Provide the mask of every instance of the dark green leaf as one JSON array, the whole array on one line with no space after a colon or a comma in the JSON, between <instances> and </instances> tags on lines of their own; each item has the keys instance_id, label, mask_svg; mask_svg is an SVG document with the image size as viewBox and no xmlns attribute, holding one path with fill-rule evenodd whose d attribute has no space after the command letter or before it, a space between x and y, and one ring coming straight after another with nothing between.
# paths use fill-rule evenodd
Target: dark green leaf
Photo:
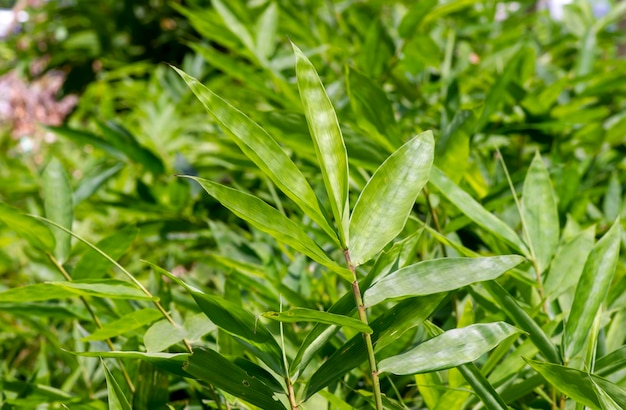
<instances>
[{"instance_id":1,"label":"dark green leaf","mask_svg":"<svg viewBox=\"0 0 626 410\"><path fill-rule=\"evenodd\" d=\"M241 368L228 360L213 350L207 349L197 348L186 363L184 369L193 376L227 392L251 404L267 410L284 410L285 408L280 401L274 399L274 394L273 390L259 379L250 375Z\"/></svg>"},{"instance_id":2,"label":"dark green leaf","mask_svg":"<svg viewBox=\"0 0 626 410\"><path fill-rule=\"evenodd\" d=\"M331 325L345 326L350 327L362 333L372 333L372 329L370 327L359 320L351 317L326 312L303 308L295 308L287 311L279 312L266 312L262 314L263 317L282 322L314 322L325 323Z\"/></svg>"},{"instance_id":3,"label":"dark green leaf","mask_svg":"<svg viewBox=\"0 0 626 410\"><path fill-rule=\"evenodd\" d=\"M128 400L125 396L121 388L104 362L103 360L101 363L104 369L107 384L108 400L108 408L112 410L130 410L132 409Z\"/></svg>"},{"instance_id":4,"label":"dark green leaf","mask_svg":"<svg viewBox=\"0 0 626 410\"><path fill-rule=\"evenodd\" d=\"M76 264L71 274L73 279L95 279L104 277L108 271L113 267L113 264L99 253L92 249L87 249ZM99 241L96 245L100 250L110 256L112 259L117 260L126 253L136 238L138 233L138 229L132 226L126 227Z\"/></svg>"}]
</instances>

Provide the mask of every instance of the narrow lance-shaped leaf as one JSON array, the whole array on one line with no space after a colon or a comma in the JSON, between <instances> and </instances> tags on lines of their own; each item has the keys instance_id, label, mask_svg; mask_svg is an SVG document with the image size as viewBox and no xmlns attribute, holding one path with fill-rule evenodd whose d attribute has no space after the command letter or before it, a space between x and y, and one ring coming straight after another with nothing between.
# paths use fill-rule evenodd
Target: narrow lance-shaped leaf
<instances>
[{"instance_id":1,"label":"narrow lance-shaped leaf","mask_svg":"<svg viewBox=\"0 0 626 410\"><path fill-rule=\"evenodd\" d=\"M56 240L50 229L45 225L29 216L23 213L18 209L1 202L0 203L0 222L4 223L17 235L24 239L33 247L37 249L50 252L55 249Z\"/></svg>"},{"instance_id":2,"label":"narrow lance-shaped leaf","mask_svg":"<svg viewBox=\"0 0 626 410\"><path fill-rule=\"evenodd\" d=\"M43 195L45 211L47 218L70 230L72 225L73 215L72 191L68 174L58 159L53 158L43 172ZM71 246L71 236L63 231L56 229L52 229L56 240L55 256L60 263L63 263L69 255Z\"/></svg>"},{"instance_id":3,"label":"narrow lance-shaped leaf","mask_svg":"<svg viewBox=\"0 0 626 410\"><path fill-rule=\"evenodd\" d=\"M299 90L304 111L315 148L332 211L336 222L342 247L347 248L349 242L348 235L349 215L348 192L348 162L346 149L335 111L320 79L313 65L297 46L292 43L296 59L296 71Z\"/></svg>"},{"instance_id":4,"label":"narrow lance-shaped leaf","mask_svg":"<svg viewBox=\"0 0 626 410\"><path fill-rule=\"evenodd\" d=\"M239 146L243 153L261 169L276 185L282 191L292 200L334 240L338 242L337 235L326 219L313 190L302 173L280 146L265 130L243 113L215 94L196 79L188 75L181 70L174 68L229 137Z\"/></svg>"},{"instance_id":5,"label":"narrow lance-shaped leaf","mask_svg":"<svg viewBox=\"0 0 626 410\"><path fill-rule=\"evenodd\" d=\"M429 181L437 190L471 220L488 231L494 236L503 240L509 244L514 249L520 252L527 257L531 256L527 248L516 233L507 225L502 221L481 206L480 204L448 178L443 171L433 165Z\"/></svg>"},{"instance_id":6,"label":"narrow lance-shaped leaf","mask_svg":"<svg viewBox=\"0 0 626 410\"><path fill-rule=\"evenodd\" d=\"M285 408L280 401L274 399L274 394L271 388L265 384L258 378L252 377L243 369L213 350L199 348L194 351L183 369L195 377L223 390L260 408L268 410L284 410Z\"/></svg>"},{"instance_id":7,"label":"narrow lance-shaped leaf","mask_svg":"<svg viewBox=\"0 0 626 410\"><path fill-rule=\"evenodd\" d=\"M108 408L112 410L131 410L130 404L128 400L125 396L121 388L114 377L104 362L105 361L100 361L104 369L106 382L107 382L108 404Z\"/></svg>"},{"instance_id":8,"label":"narrow lance-shaped leaf","mask_svg":"<svg viewBox=\"0 0 626 410\"><path fill-rule=\"evenodd\" d=\"M520 330L504 322L471 325L464 328L450 330L425 342L406 352L383 360L379 364L379 372L388 372L400 375L430 372L454 367L477 360L480 356L486 353L510 336L521 333Z\"/></svg>"},{"instance_id":9,"label":"narrow lance-shaped leaf","mask_svg":"<svg viewBox=\"0 0 626 410\"><path fill-rule=\"evenodd\" d=\"M107 298L145 300L159 300L155 297L149 297L134 287L129 282L118 280L108 279L110 280L99 280L64 282L51 282L41 283L12 288L0 293L0 302L29 302L68 298L82 296L91 296Z\"/></svg>"},{"instance_id":10,"label":"narrow lance-shaped leaf","mask_svg":"<svg viewBox=\"0 0 626 410\"><path fill-rule=\"evenodd\" d=\"M564 359L568 360L580 352L587 338L595 317L605 299L618 262L620 247L620 223L618 219L604 236L595 245L586 261L582 274L577 286L571 310L563 334Z\"/></svg>"},{"instance_id":11,"label":"narrow lance-shaped leaf","mask_svg":"<svg viewBox=\"0 0 626 410\"><path fill-rule=\"evenodd\" d=\"M361 321L352 317L304 308L295 308L282 312L266 312L262 314L263 317L282 322L313 322L324 323L334 325L350 327L360 332L372 334L372 329Z\"/></svg>"},{"instance_id":12,"label":"narrow lance-shaped leaf","mask_svg":"<svg viewBox=\"0 0 626 410\"><path fill-rule=\"evenodd\" d=\"M368 261L377 254L402 231L414 204L417 196L428 180L434 156L434 139L431 131L427 131L418 135L394 152L375 172L364 188L355 205L350 221L350 234L351 240L349 248L352 263L357 266Z\"/></svg>"},{"instance_id":13,"label":"narrow lance-shaped leaf","mask_svg":"<svg viewBox=\"0 0 626 410\"><path fill-rule=\"evenodd\" d=\"M286 244L310 257L314 260L344 276L348 281L352 275L345 269L329 258L321 248L304 232L300 226L260 199L251 195L208 180L189 176L184 176L198 182L206 191L239 217L247 221L257 228L271 235L277 240Z\"/></svg>"},{"instance_id":14,"label":"narrow lance-shaped leaf","mask_svg":"<svg viewBox=\"0 0 626 410\"><path fill-rule=\"evenodd\" d=\"M426 295L455 290L473 283L495 279L524 261L523 257L516 255L501 256L477 258L447 258L428 260L411 265L396 271L375 282L364 294L364 301L367 306L372 306L387 299Z\"/></svg>"},{"instance_id":15,"label":"narrow lance-shaped leaf","mask_svg":"<svg viewBox=\"0 0 626 410\"><path fill-rule=\"evenodd\" d=\"M595 375L575 369L566 367L559 365L530 360L526 360L528 364L558 390L580 403L590 408L599 410L603 408L600 401L597 396L596 389L599 388L609 397L622 408L626 408L626 391L619 386L605 379Z\"/></svg>"},{"instance_id":16,"label":"narrow lance-shaped leaf","mask_svg":"<svg viewBox=\"0 0 626 410\"><path fill-rule=\"evenodd\" d=\"M521 204L523 220L528 232L528 245L533 251L541 274L546 269L555 253L559 242L559 220L556 199L548 171L540 155L537 151L525 178Z\"/></svg>"}]
</instances>

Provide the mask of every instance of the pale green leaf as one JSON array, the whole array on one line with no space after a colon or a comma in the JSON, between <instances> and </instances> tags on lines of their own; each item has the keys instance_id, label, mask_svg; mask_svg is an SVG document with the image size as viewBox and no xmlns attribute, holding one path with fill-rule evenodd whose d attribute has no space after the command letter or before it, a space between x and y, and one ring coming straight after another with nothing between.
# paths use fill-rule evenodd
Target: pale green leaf
<instances>
[{"instance_id":1,"label":"pale green leaf","mask_svg":"<svg viewBox=\"0 0 626 410\"><path fill-rule=\"evenodd\" d=\"M616 221L606 234L602 237L594 247L588 257L576 289L571 311L566 323L563 335L563 348L565 359L568 360L577 354L582 348L587 339L594 319L607 295L618 262L620 247L620 221Z\"/></svg>"},{"instance_id":2,"label":"pale green leaf","mask_svg":"<svg viewBox=\"0 0 626 410\"><path fill-rule=\"evenodd\" d=\"M533 250L541 274L546 269L555 253L559 242L559 220L556 199L548 171L540 155L537 151L527 173L524 183L521 205L523 220L528 232L528 246Z\"/></svg>"},{"instance_id":3,"label":"pale green leaf","mask_svg":"<svg viewBox=\"0 0 626 410\"><path fill-rule=\"evenodd\" d=\"M351 262L356 266L366 262L374 257L392 240L402 231L414 204L417 196L428 180L434 156L434 142L432 132L428 130L418 135L394 152L374 173L359 196L350 219L350 254Z\"/></svg>"},{"instance_id":4,"label":"pale green leaf","mask_svg":"<svg viewBox=\"0 0 626 410\"><path fill-rule=\"evenodd\" d=\"M161 313L155 309L148 308L137 310L125 315L118 319L105 324L90 335L82 339L83 341L106 340L104 339L115 337L149 324L161 318Z\"/></svg>"},{"instance_id":5,"label":"pale green leaf","mask_svg":"<svg viewBox=\"0 0 626 410\"><path fill-rule=\"evenodd\" d=\"M314 322L350 327L360 332L372 334L372 329L361 321L352 317L315 310L303 308L296 308L281 312L263 312L261 316L274 320L282 322Z\"/></svg>"},{"instance_id":6,"label":"pale green leaf","mask_svg":"<svg viewBox=\"0 0 626 410\"><path fill-rule=\"evenodd\" d=\"M578 234L574 237L559 247L550 266L544 285L544 291L548 300L553 300L577 284L583 270L586 261L593 247L595 238L595 226L591 226Z\"/></svg>"},{"instance_id":7,"label":"pale green leaf","mask_svg":"<svg viewBox=\"0 0 626 410\"><path fill-rule=\"evenodd\" d=\"M250 223L258 229L271 235L277 240L286 244L310 257L317 262L341 274L350 281L351 275L346 269L340 266L329 258L325 253L306 233L300 226L260 199L251 195L211 181L195 177L185 176L196 181L210 194L236 215Z\"/></svg>"},{"instance_id":8,"label":"pale green leaf","mask_svg":"<svg viewBox=\"0 0 626 410\"><path fill-rule=\"evenodd\" d=\"M226 133L240 148L272 181L282 191L292 200L336 242L338 237L328 222L318 202L317 197L302 173L280 146L267 132L243 113L215 94L194 78L188 75L181 70L174 68Z\"/></svg>"},{"instance_id":9,"label":"pale green leaf","mask_svg":"<svg viewBox=\"0 0 626 410\"><path fill-rule=\"evenodd\" d=\"M405 298L412 296L419 296L455 290L473 283L495 279L524 261L523 257L516 255L501 256L477 258L445 258L422 261L396 271L375 282L364 294L364 301L367 306L373 306L387 299Z\"/></svg>"},{"instance_id":10,"label":"pale green leaf","mask_svg":"<svg viewBox=\"0 0 626 410\"><path fill-rule=\"evenodd\" d=\"M42 178L44 206L47 218L55 222L69 230L71 230L73 219L73 208L72 189L70 183L68 174L58 159L53 158L45 168ZM70 253L71 245L71 236L63 231L56 229L52 230L56 240L55 257L61 263L65 262Z\"/></svg>"},{"instance_id":11,"label":"pale green leaf","mask_svg":"<svg viewBox=\"0 0 626 410\"><path fill-rule=\"evenodd\" d=\"M320 79L313 65L297 46L292 43L296 59L296 71L299 90L304 111L315 148L332 211L337 225L341 244L344 248L348 247L349 204L348 199L348 162L346 149L335 111Z\"/></svg>"},{"instance_id":12,"label":"pale green leaf","mask_svg":"<svg viewBox=\"0 0 626 410\"><path fill-rule=\"evenodd\" d=\"M256 52L261 58L266 59L270 57L276 46L277 42L277 32L279 17L279 11L276 3L271 2L265 9L259 17L256 26L256 43L255 41Z\"/></svg>"},{"instance_id":13,"label":"pale green leaf","mask_svg":"<svg viewBox=\"0 0 626 410\"><path fill-rule=\"evenodd\" d=\"M481 227L485 229L496 237L501 239L514 249L528 257L530 256L527 248L516 233L506 224L484 208L480 204L448 178L443 171L433 165L430 176L429 183L436 187L438 191L471 220Z\"/></svg>"},{"instance_id":14,"label":"pale green leaf","mask_svg":"<svg viewBox=\"0 0 626 410\"><path fill-rule=\"evenodd\" d=\"M496 323L476 324L463 328L450 330L425 342L406 352L383 360L379 364L379 372L387 372L399 375L409 374L424 373L451 368L475 361L482 355L488 352L510 336L523 332L505 322L494 322Z\"/></svg>"}]
</instances>

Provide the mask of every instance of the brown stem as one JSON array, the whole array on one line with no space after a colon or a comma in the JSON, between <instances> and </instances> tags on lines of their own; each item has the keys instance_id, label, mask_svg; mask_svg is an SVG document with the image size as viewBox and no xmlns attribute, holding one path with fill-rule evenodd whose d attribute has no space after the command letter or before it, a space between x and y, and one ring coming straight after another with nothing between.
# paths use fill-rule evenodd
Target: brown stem
<instances>
[{"instance_id":1,"label":"brown stem","mask_svg":"<svg viewBox=\"0 0 626 410\"><path fill-rule=\"evenodd\" d=\"M374 396L377 410L383 410L382 397L380 386L379 375L377 369L372 339L370 334L366 333L362 333L366 345L368 356L370 371L374 392ZM345 259L349 269L352 272L353 276L352 288L360 320L365 324L368 325L367 313L363 301L359 286L355 268L351 261L350 257L349 250L345 248L344 253Z\"/></svg>"}]
</instances>

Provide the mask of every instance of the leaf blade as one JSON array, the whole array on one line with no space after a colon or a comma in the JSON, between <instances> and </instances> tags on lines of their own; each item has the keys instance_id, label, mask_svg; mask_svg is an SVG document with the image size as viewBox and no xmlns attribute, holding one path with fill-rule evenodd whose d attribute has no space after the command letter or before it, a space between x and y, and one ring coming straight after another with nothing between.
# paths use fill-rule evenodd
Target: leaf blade
<instances>
[{"instance_id":1,"label":"leaf blade","mask_svg":"<svg viewBox=\"0 0 626 410\"><path fill-rule=\"evenodd\" d=\"M369 260L382 250L384 246L396 237L404 227L416 198L428 180L434 156L434 139L431 131L427 131L418 135L401 147L384 161L382 165L377 169L362 191L355 205L350 221L350 232L351 242L349 247L352 263L357 266Z\"/></svg>"},{"instance_id":2,"label":"leaf blade","mask_svg":"<svg viewBox=\"0 0 626 410\"><path fill-rule=\"evenodd\" d=\"M567 361L581 350L587 338L593 322L606 296L618 262L620 247L620 224L618 219L602 238L595 245L588 257L576 289L571 310L563 334L564 357Z\"/></svg>"},{"instance_id":3,"label":"leaf blade","mask_svg":"<svg viewBox=\"0 0 626 410\"><path fill-rule=\"evenodd\" d=\"M445 258L423 261L396 271L375 282L364 294L364 300L367 306L372 306L386 299L425 295L451 291L477 282L493 280L524 261L523 257L515 255L480 258Z\"/></svg>"},{"instance_id":4,"label":"leaf blade","mask_svg":"<svg viewBox=\"0 0 626 410\"><path fill-rule=\"evenodd\" d=\"M402 354L384 359L379 363L379 372L387 372L399 375L408 374L425 373L455 367L472 362L495 347L501 342L511 336L522 332L522 331L504 322L496 322L485 324L477 324L458 329L453 329L431 339Z\"/></svg>"},{"instance_id":5,"label":"leaf blade","mask_svg":"<svg viewBox=\"0 0 626 410\"><path fill-rule=\"evenodd\" d=\"M262 313L262 316L272 320L291 323L294 322L314 322L332 325L344 326L352 328L360 332L370 334L372 333L372 329L361 321L357 319L347 316L321 311L303 308L294 308L289 310L281 312L266 312Z\"/></svg>"},{"instance_id":6,"label":"leaf blade","mask_svg":"<svg viewBox=\"0 0 626 410\"><path fill-rule=\"evenodd\" d=\"M296 70L298 86L304 111L315 148L332 211L335 219L342 247L347 248L349 241L348 166L347 153L341 131L335 111L314 66L296 45L292 43L293 48L296 58Z\"/></svg>"},{"instance_id":7,"label":"leaf blade","mask_svg":"<svg viewBox=\"0 0 626 410\"><path fill-rule=\"evenodd\" d=\"M52 220L69 230L71 230L73 219L73 207L72 190L67 172L61 163L57 158L53 158L46 167L43 173L43 194L45 213L48 219ZM56 259L61 263L65 262L70 253L71 245L71 235L55 228L52 232L56 239L55 255Z\"/></svg>"},{"instance_id":8,"label":"leaf blade","mask_svg":"<svg viewBox=\"0 0 626 410\"><path fill-rule=\"evenodd\" d=\"M548 171L538 151L537 151L532 161L524 182L521 204L522 216L528 231L528 246L533 249L540 272L543 273L557 250L559 239L559 220L556 199Z\"/></svg>"}]
</instances>

